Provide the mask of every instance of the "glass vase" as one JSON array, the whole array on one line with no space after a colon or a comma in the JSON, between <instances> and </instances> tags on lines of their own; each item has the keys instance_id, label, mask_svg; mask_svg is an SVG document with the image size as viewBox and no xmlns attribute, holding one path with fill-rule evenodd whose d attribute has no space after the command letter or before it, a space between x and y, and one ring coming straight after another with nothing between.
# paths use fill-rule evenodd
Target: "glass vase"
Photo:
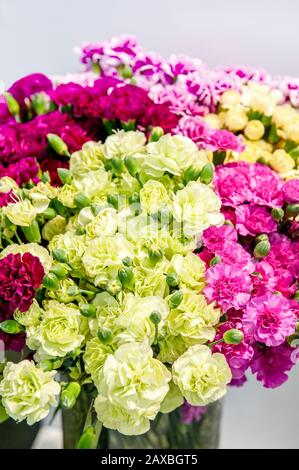
<instances>
[{"instance_id":1,"label":"glass vase","mask_svg":"<svg viewBox=\"0 0 299 470\"><path fill-rule=\"evenodd\" d=\"M206 407L206 408L200 419L194 420L188 424L184 423L182 417L182 408L179 408L172 412L167 414L159 413L153 422L151 422L151 429L146 433L139 436L125 436L116 431L109 430L103 427L97 447L103 449L215 449L219 446L220 427L222 407L222 401L220 400ZM90 406L90 400L87 394L83 392L78 399L74 408L70 410L63 410L63 430L64 448L75 448L84 428L86 416Z\"/></svg>"}]
</instances>

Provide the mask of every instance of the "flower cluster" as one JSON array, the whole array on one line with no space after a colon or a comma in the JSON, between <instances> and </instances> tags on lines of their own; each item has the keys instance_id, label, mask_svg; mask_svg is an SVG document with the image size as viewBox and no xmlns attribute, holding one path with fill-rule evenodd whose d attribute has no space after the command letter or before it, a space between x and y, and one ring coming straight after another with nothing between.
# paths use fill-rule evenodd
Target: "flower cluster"
<instances>
[{"instance_id":1,"label":"flower cluster","mask_svg":"<svg viewBox=\"0 0 299 470\"><path fill-rule=\"evenodd\" d=\"M167 60L145 51L131 37L120 37L98 45L86 45L81 50L81 57L88 70L82 74L51 79L41 74L34 74L17 81L0 99L0 338L7 349L22 350L25 359L16 364L6 363L0 367L0 397L7 414L17 421L26 420L30 425L46 416L53 405L72 409L81 393L89 393L91 404L82 443L97 435L94 425L98 419L106 428L128 435L146 433L159 413L169 413L178 408L183 422L188 424L201 419L210 403L222 398L228 385L243 385L250 370L265 387L274 388L284 383L298 358L299 325L299 184L298 173L299 143L298 82L290 79L277 80L262 72L236 67L210 70L199 60L176 56Z\"/></svg>"},{"instance_id":2,"label":"flower cluster","mask_svg":"<svg viewBox=\"0 0 299 470\"><path fill-rule=\"evenodd\" d=\"M213 168L208 159L210 153L201 150L187 137L162 133L154 128L148 137L140 131L117 131L103 142L89 142L71 155L69 169L59 169L62 186L54 187L42 180L29 188L21 188L10 177L0 179L3 197L2 209L3 249L0 255L1 297L10 313L0 324L1 330L10 336L20 334L33 355L34 362L22 361L18 365L6 364L0 387L2 402L8 415L18 420L26 419L31 424L47 414L51 405L55 404L59 386L52 380L56 370L63 370L71 382L61 382L61 406L68 406L76 400L69 390L90 383L94 398L94 412L105 427L130 435L145 433L159 412L169 412L186 402L190 405L203 407L223 396L232 377L230 368L224 354L211 350L222 313L214 302L208 303L204 294L206 265L193 251L200 246L202 233L211 227L221 226L224 220L220 201L211 183L207 182L208 169L212 180ZM31 380L44 398L39 408L36 398L29 393ZM25 403L21 411L15 404L25 389ZM18 385L13 391L9 385L15 381Z\"/></svg>"},{"instance_id":3,"label":"flower cluster","mask_svg":"<svg viewBox=\"0 0 299 470\"><path fill-rule=\"evenodd\" d=\"M245 371L250 367L260 381L267 387L275 387L283 383L287 378L286 372L296 363L293 345L287 341L294 333L298 319L298 304L296 300L296 292L298 281L298 242L296 233L290 232L290 228L296 221L298 199L296 195L299 184L299 180L290 180L286 183L265 165L238 162L216 166L215 187L222 201L222 210L226 218L226 224L220 227L211 227L204 232L203 239L204 248L198 254L207 264L205 295L211 301L215 302L227 316L218 330L219 338L229 329L236 328L244 332L244 341L237 346L221 343L215 345L213 350L223 352L230 366L235 383L243 383ZM279 367L275 367L278 351L284 351Z\"/></svg>"}]
</instances>

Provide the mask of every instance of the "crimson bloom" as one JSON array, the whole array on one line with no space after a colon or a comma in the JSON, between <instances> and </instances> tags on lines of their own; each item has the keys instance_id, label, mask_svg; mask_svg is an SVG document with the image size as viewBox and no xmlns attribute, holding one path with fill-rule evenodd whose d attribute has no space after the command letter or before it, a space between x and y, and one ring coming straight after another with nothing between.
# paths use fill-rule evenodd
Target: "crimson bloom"
<instances>
[{"instance_id":1,"label":"crimson bloom","mask_svg":"<svg viewBox=\"0 0 299 470\"><path fill-rule=\"evenodd\" d=\"M8 302L8 310L12 313L17 309L23 312L28 310L35 296L36 291L40 286L45 275L44 269L38 257L36 257L29 253L26 253L22 255L19 253L15 254L11 253L4 258L0 260L0 298Z\"/></svg>"}]
</instances>

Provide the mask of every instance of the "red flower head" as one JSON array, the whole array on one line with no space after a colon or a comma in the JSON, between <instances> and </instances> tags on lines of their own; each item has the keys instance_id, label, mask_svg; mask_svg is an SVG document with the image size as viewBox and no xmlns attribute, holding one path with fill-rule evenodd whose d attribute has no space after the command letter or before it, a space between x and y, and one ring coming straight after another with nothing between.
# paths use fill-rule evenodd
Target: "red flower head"
<instances>
[{"instance_id":1,"label":"red flower head","mask_svg":"<svg viewBox=\"0 0 299 470\"><path fill-rule=\"evenodd\" d=\"M38 257L33 256L29 253L22 254L16 253L18 254L9 254L4 258L0 260L0 298L8 302L9 311L12 313L17 309L23 312L28 310L35 296L35 292L40 286L45 275L44 269Z\"/></svg>"}]
</instances>

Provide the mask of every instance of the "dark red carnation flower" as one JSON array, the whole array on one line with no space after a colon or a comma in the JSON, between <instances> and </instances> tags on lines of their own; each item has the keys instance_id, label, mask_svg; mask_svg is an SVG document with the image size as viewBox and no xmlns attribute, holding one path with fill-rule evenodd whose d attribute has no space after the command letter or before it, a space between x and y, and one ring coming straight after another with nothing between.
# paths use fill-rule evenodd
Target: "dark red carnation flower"
<instances>
[{"instance_id":1,"label":"dark red carnation flower","mask_svg":"<svg viewBox=\"0 0 299 470\"><path fill-rule=\"evenodd\" d=\"M45 275L44 269L38 257L36 257L29 253L21 254L11 254L0 260L0 298L8 302L8 310L12 313L17 309L23 312L28 310L35 296L36 291L40 286Z\"/></svg>"}]
</instances>

